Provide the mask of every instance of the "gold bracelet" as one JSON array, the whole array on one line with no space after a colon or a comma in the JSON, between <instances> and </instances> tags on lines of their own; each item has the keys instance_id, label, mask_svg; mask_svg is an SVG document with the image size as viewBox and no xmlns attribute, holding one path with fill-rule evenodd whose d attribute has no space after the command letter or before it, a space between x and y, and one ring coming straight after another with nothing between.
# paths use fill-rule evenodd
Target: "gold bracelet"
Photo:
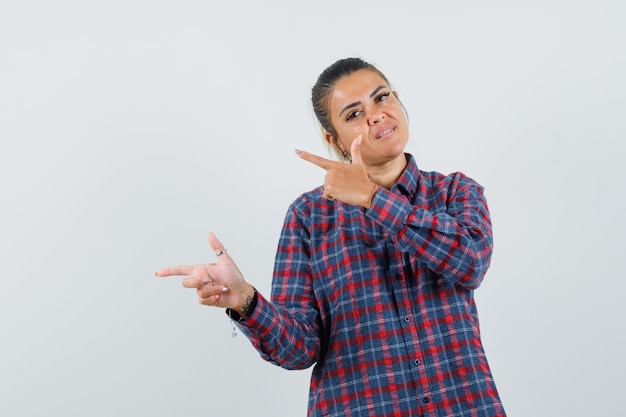
<instances>
[{"instance_id":1,"label":"gold bracelet","mask_svg":"<svg viewBox=\"0 0 626 417\"><path fill-rule=\"evenodd\" d=\"M249 303L244 310L243 314L239 315L238 323L249 318L248 314L252 312L256 306L257 302L257 290L253 286L254 293ZM232 315L233 309L229 308L227 312L228 312L228 316L231 322L232 327L232 331L231 336L233 338L237 337L236 329Z\"/></svg>"},{"instance_id":2,"label":"gold bracelet","mask_svg":"<svg viewBox=\"0 0 626 417\"><path fill-rule=\"evenodd\" d=\"M365 208L370 208L371 206L372 201L374 197L374 196L380 187L378 184L374 183L373 184L373 185L371 193L368 202L368 206Z\"/></svg>"}]
</instances>

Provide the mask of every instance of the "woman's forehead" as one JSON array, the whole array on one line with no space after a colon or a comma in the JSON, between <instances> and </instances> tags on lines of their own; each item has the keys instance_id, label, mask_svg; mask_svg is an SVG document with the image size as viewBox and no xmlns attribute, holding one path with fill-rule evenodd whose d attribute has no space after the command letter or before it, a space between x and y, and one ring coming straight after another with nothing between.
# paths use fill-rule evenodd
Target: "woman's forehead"
<instances>
[{"instance_id":1,"label":"woman's forehead","mask_svg":"<svg viewBox=\"0 0 626 417\"><path fill-rule=\"evenodd\" d=\"M386 81L377 71L369 69L362 69L354 72L339 79L335 85L334 91L352 90L374 84L379 85L387 85Z\"/></svg>"},{"instance_id":2,"label":"woman's forehead","mask_svg":"<svg viewBox=\"0 0 626 417\"><path fill-rule=\"evenodd\" d=\"M381 87L388 87L388 84L382 76L377 72L373 70L359 70L338 80L334 87L330 96L330 108L339 107L353 102L365 100L375 91Z\"/></svg>"}]
</instances>

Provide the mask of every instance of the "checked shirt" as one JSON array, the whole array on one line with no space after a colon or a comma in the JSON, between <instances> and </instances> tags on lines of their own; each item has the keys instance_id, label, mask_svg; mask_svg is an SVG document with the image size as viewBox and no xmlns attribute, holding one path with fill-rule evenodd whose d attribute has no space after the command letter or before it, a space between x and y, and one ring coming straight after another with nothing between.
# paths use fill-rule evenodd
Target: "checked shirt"
<instances>
[{"instance_id":1,"label":"checked shirt","mask_svg":"<svg viewBox=\"0 0 626 417\"><path fill-rule=\"evenodd\" d=\"M248 319L238 324L264 359L287 369L303 369L313 366L307 416L386 417L488 417L505 416L482 346L473 292L480 284L488 268L492 251L492 234L490 218L482 186L460 173L447 175L419 170L412 156L406 153L408 165L391 190L379 188L369 209L324 199L320 187L304 194L289 207L278 245L270 301L259 294L256 307Z\"/></svg>"}]
</instances>

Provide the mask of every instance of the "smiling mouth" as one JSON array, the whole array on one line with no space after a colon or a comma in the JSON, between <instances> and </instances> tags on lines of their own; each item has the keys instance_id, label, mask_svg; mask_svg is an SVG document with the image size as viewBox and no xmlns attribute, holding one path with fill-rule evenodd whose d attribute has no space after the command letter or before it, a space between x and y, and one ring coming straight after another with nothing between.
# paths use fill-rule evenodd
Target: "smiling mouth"
<instances>
[{"instance_id":1,"label":"smiling mouth","mask_svg":"<svg viewBox=\"0 0 626 417\"><path fill-rule=\"evenodd\" d=\"M377 135L376 134L376 139L380 139L392 132L396 130L395 129L394 127L391 127L384 130Z\"/></svg>"}]
</instances>

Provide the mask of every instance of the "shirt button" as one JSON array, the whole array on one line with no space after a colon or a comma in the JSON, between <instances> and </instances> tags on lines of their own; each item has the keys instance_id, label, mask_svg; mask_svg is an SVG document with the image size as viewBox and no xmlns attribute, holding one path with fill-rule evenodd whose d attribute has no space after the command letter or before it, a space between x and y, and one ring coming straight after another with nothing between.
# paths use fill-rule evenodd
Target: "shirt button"
<instances>
[{"instance_id":1,"label":"shirt button","mask_svg":"<svg viewBox=\"0 0 626 417\"><path fill-rule=\"evenodd\" d=\"M427 404L431 402L429 401L431 401L429 397L425 397L424 399L423 397L423 403Z\"/></svg>"},{"instance_id":2,"label":"shirt button","mask_svg":"<svg viewBox=\"0 0 626 417\"><path fill-rule=\"evenodd\" d=\"M410 320L410 316L405 316L404 319L405 322L408 323L409 323L411 319Z\"/></svg>"},{"instance_id":3,"label":"shirt button","mask_svg":"<svg viewBox=\"0 0 626 417\"><path fill-rule=\"evenodd\" d=\"M397 279L399 280L403 278L402 274L396 274L395 278L396 276L396 280Z\"/></svg>"},{"instance_id":4,"label":"shirt button","mask_svg":"<svg viewBox=\"0 0 626 417\"><path fill-rule=\"evenodd\" d=\"M419 359L416 359L413 361L416 366L417 366L421 363Z\"/></svg>"}]
</instances>

